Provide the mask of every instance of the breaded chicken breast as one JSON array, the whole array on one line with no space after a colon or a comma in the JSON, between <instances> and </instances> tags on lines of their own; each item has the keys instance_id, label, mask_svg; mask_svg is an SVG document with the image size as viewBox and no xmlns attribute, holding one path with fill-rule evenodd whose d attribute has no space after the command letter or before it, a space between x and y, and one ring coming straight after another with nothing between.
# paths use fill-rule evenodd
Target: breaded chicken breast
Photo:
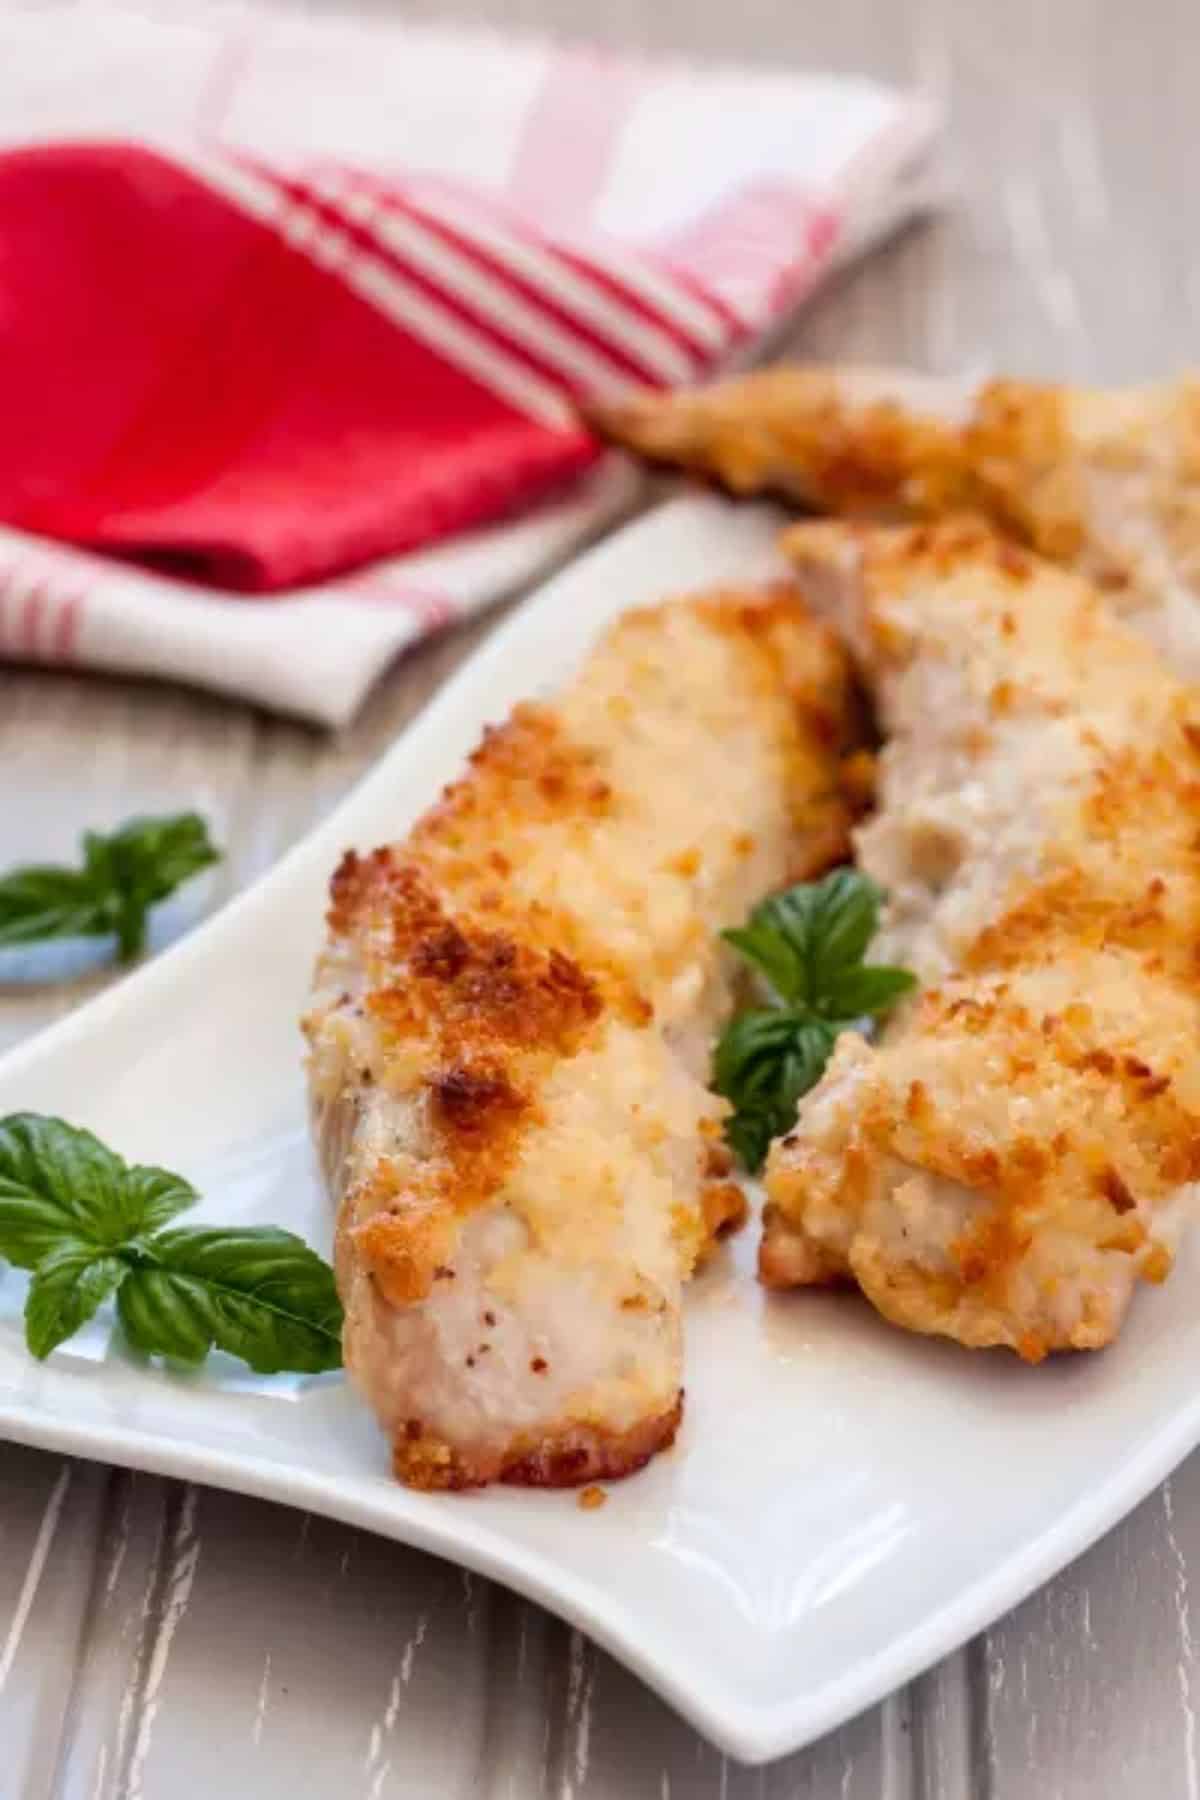
<instances>
[{"instance_id":1,"label":"breaded chicken breast","mask_svg":"<svg viewBox=\"0 0 1200 1800\"><path fill-rule=\"evenodd\" d=\"M1195 1208L1200 1159L1200 697L1176 681L1155 651L1113 618L1093 587L969 523L898 530L833 524L799 525L785 539L808 592L840 622L874 688L884 732L876 814L857 834L858 861L890 895L873 957L910 966L924 986L872 1043L845 1033L791 1133L771 1149L761 1275L772 1286L851 1279L892 1322L973 1346L1006 1345L1033 1361L1058 1348L1099 1348L1116 1335L1137 1280L1163 1280L1179 1225Z\"/></svg>"},{"instance_id":2,"label":"breaded chicken breast","mask_svg":"<svg viewBox=\"0 0 1200 1800\"><path fill-rule=\"evenodd\" d=\"M701 471L739 493L779 492L823 512L939 518L964 510L978 513L1041 555L1079 570L1102 587L1110 604L1191 679L1200 678L1200 379L1109 392L999 379L972 392L929 378L879 369L771 368L690 393L648 392L596 409L592 420L608 435L651 459Z\"/></svg>"},{"instance_id":3,"label":"breaded chicken breast","mask_svg":"<svg viewBox=\"0 0 1200 1800\"><path fill-rule=\"evenodd\" d=\"M681 1286L714 1237L745 1209L720 1137L724 1104L705 1088L711 1035L730 1005L730 973L715 935L771 887L834 862L849 848L837 761L852 715L845 657L789 589L699 597L621 617L552 705L520 705L403 843L344 860L333 880L328 937L306 1026L317 1140L338 1208L336 1268L346 1311L345 1363L393 1442L396 1474L418 1488L456 1488L493 1481L562 1486L631 1472L674 1438L681 1412Z\"/></svg>"}]
</instances>

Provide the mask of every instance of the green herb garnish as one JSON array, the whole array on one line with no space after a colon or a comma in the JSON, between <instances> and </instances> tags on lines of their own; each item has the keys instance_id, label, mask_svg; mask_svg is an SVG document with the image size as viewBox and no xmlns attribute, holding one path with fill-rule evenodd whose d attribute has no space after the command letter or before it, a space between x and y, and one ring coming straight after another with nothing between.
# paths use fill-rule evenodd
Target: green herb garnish
<instances>
[{"instance_id":1,"label":"green herb garnish","mask_svg":"<svg viewBox=\"0 0 1200 1800\"><path fill-rule=\"evenodd\" d=\"M756 906L746 926L722 934L765 982L767 1004L736 1014L718 1041L713 1060L712 1087L736 1108L724 1128L727 1142L749 1173L759 1171L771 1141L794 1124L798 1099L818 1082L840 1032L886 1014L915 984L915 976L901 968L864 964L862 959L876 929L882 892L870 878L853 869L838 869L817 883L800 884Z\"/></svg>"},{"instance_id":2,"label":"green herb garnish","mask_svg":"<svg viewBox=\"0 0 1200 1800\"><path fill-rule=\"evenodd\" d=\"M126 1337L140 1352L197 1363L216 1347L244 1361L258 1373L317 1372L340 1367L342 1312L330 1267L298 1237L279 1228L166 1227L198 1198L193 1188L179 1176L158 1168L128 1165L90 1133L53 1118L23 1112L0 1120L0 1257L33 1273L25 1310L26 1340L31 1353L42 1359L89 1320L103 1300L114 1296Z\"/></svg>"},{"instance_id":3,"label":"green herb garnish","mask_svg":"<svg viewBox=\"0 0 1200 1800\"><path fill-rule=\"evenodd\" d=\"M160 818L134 818L109 835L87 832L82 839L83 867L76 868L52 865L21 867L0 878L0 947L23 945L56 938L116 935L119 961L130 962L144 947L147 911L196 873L220 859L219 852L210 841L204 820L194 812Z\"/></svg>"}]
</instances>

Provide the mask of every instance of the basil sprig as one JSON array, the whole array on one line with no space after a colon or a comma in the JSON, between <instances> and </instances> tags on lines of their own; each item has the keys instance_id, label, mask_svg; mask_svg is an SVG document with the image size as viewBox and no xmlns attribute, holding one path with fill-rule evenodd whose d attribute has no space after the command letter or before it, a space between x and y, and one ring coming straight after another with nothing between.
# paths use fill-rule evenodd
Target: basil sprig
<instances>
[{"instance_id":1,"label":"basil sprig","mask_svg":"<svg viewBox=\"0 0 1200 1800\"><path fill-rule=\"evenodd\" d=\"M759 904L744 927L721 934L763 979L767 1004L740 1012L729 1023L715 1047L711 1080L714 1090L732 1102L734 1110L725 1127L726 1140L748 1172L757 1172L773 1139L793 1126L798 1100L818 1082L840 1032L885 1015L916 983L913 974L901 968L866 964L862 959L876 930L882 892L870 878L853 869L838 869L816 883L800 884Z\"/></svg>"},{"instance_id":2,"label":"basil sprig","mask_svg":"<svg viewBox=\"0 0 1200 1800\"><path fill-rule=\"evenodd\" d=\"M119 961L130 962L144 947L148 911L188 879L220 858L210 839L205 822L196 812L158 818L134 817L112 833L85 832L82 842L82 867L36 865L19 868L0 878L0 947L24 945L56 938L115 935Z\"/></svg>"},{"instance_id":3,"label":"basil sprig","mask_svg":"<svg viewBox=\"0 0 1200 1800\"><path fill-rule=\"evenodd\" d=\"M170 1225L199 1196L186 1180L161 1168L129 1165L89 1132L39 1114L19 1113L0 1120L0 1257L33 1273L25 1308L26 1344L42 1359L89 1320L102 1302L112 1297L129 1343L144 1353L197 1364L215 1347L244 1361L258 1373L323 1371L341 1366L341 1309L330 1267L296 1235L274 1227L213 1228Z\"/></svg>"}]
</instances>

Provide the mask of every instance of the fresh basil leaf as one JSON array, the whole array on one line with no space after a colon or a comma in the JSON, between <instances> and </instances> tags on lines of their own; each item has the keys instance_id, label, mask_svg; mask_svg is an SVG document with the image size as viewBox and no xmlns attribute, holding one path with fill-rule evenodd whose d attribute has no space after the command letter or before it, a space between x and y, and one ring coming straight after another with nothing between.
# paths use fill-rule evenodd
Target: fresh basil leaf
<instances>
[{"instance_id":1,"label":"fresh basil leaf","mask_svg":"<svg viewBox=\"0 0 1200 1800\"><path fill-rule=\"evenodd\" d=\"M109 835L86 832L83 842L85 868L89 880L106 893L109 927L117 934L119 959L127 962L144 947L147 911L195 874L219 859L219 853L210 841L204 820L195 812L159 818L137 817Z\"/></svg>"},{"instance_id":2,"label":"fresh basil leaf","mask_svg":"<svg viewBox=\"0 0 1200 1800\"><path fill-rule=\"evenodd\" d=\"M115 869L121 885L137 888L151 902L162 900L193 875L219 860L220 854L210 840L205 820L194 811L175 815L133 818L103 840L109 866Z\"/></svg>"},{"instance_id":3,"label":"fresh basil leaf","mask_svg":"<svg viewBox=\"0 0 1200 1800\"><path fill-rule=\"evenodd\" d=\"M115 934L121 961L129 961L144 946L147 911L197 872L219 859L202 818L194 812L160 818L134 818L109 835L86 832L83 841L83 869L42 865L19 868L0 878L0 947L21 945L58 938Z\"/></svg>"},{"instance_id":4,"label":"fresh basil leaf","mask_svg":"<svg viewBox=\"0 0 1200 1800\"><path fill-rule=\"evenodd\" d=\"M125 1210L130 1223L127 1237L133 1237L157 1232L181 1212L195 1204L198 1198L196 1190L180 1176L158 1167L135 1165L126 1169L124 1174Z\"/></svg>"},{"instance_id":5,"label":"fresh basil leaf","mask_svg":"<svg viewBox=\"0 0 1200 1800\"><path fill-rule=\"evenodd\" d=\"M900 998L916 986L915 978L908 970L882 965L860 966L839 971L831 978L825 991L824 1006L831 1016L848 1021L880 1015L890 1010Z\"/></svg>"},{"instance_id":6,"label":"fresh basil leaf","mask_svg":"<svg viewBox=\"0 0 1200 1800\"><path fill-rule=\"evenodd\" d=\"M53 1118L27 1113L0 1119L0 1256L35 1272L26 1307L26 1339L34 1355L44 1357L89 1318L103 1299L116 1292L119 1315L132 1342L147 1352L200 1361L214 1344L265 1373L286 1369L313 1371L340 1366L341 1311L331 1269L293 1233L272 1229L161 1228L197 1198L190 1184L168 1170L150 1166L129 1166L90 1133Z\"/></svg>"},{"instance_id":7,"label":"fresh basil leaf","mask_svg":"<svg viewBox=\"0 0 1200 1800\"><path fill-rule=\"evenodd\" d=\"M882 892L870 878L853 869L837 869L817 883L799 884L755 906L745 926L721 934L767 980L771 1005L745 1011L729 1022L714 1051L711 1086L734 1104L725 1128L726 1139L747 1170L759 1169L772 1139L792 1128L799 1099L820 1079L839 1032L864 1019L884 1015L916 982L905 969L863 965L862 959L877 928Z\"/></svg>"},{"instance_id":8,"label":"fresh basil leaf","mask_svg":"<svg viewBox=\"0 0 1200 1800\"><path fill-rule=\"evenodd\" d=\"M820 1080L836 1039L836 1028L814 1019L797 1019L794 1030L776 1067L770 1093L769 1115L772 1139L789 1131L796 1122L798 1101Z\"/></svg>"},{"instance_id":9,"label":"fresh basil leaf","mask_svg":"<svg viewBox=\"0 0 1200 1800\"><path fill-rule=\"evenodd\" d=\"M81 871L50 866L32 866L17 869L0 879L0 947L17 946L56 938L92 936L107 930L102 897L89 876Z\"/></svg>"},{"instance_id":10,"label":"fresh basil leaf","mask_svg":"<svg viewBox=\"0 0 1200 1800\"><path fill-rule=\"evenodd\" d=\"M786 973L783 983L772 979L772 983L781 999L794 1005L809 1005L812 999L812 971L813 953L812 920L816 897L815 884L801 884L769 898L756 907L751 915L750 926L759 942L761 967L761 950L767 940L774 943L773 958Z\"/></svg>"},{"instance_id":11,"label":"fresh basil leaf","mask_svg":"<svg viewBox=\"0 0 1200 1800\"><path fill-rule=\"evenodd\" d=\"M725 1122L724 1133L725 1141L742 1167L749 1173L757 1173L764 1163L771 1143L775 1137L774 1116L770 1110L754 1111L739 1109Z\"/></svg>"},{"instance_id":12,"label":"fresh basil leaf","mask_svg":"<svg viewBox=\"0 0 1200 1800\"><path fill-rule=\"evenodd\" d=\"M130 1167L89 1132L53 1118L25 1112L0 1119L0 1256L20 1267L31 1269L64 1240L81 1240L99 1249L114 1249L141 1232L154 1230L195 1199L195 1192L182 1179L155 1168Z\"/></svg>"},{"instance_id":13,"label":"fresh basil leaf","mask_svg":"<svg viewBox=\"0 0 1200 1800\"><path fill-rule=\"evenodd\" d=\"M118 1293L118 1312L130 1343L148 1355L163 1355L194 1363L215 1346L237 1357L261 1374L283 1371L317 1372L341 1366L341 1311L331 1270L301 1239L288 1232L268 1227L225 1230L186 1227L163 1233L150 1242Z\"/></svg>"},{"instance_id":14,"label":"fresh basil leaf","mask_svg":"<svg viewBox=\"0 0 1200 1800\"><path fill-rule=\"evenodd\" d=\"M821 1005L832 980L839 972L860 962L877 925L881 892L871 879L852 869L838 869L817 883L799 884L764 901L754 908L746 926L721 934L764 975L777 996L788 1005L814 1007Z\"/></svg>"},{"instance_id":15,"label":"fresh basil leaf","mask_svg":"<svg viewBox=\"0 0 1200 1800\"><path fill-rule=\"evenodd\" d=\"M215 1341L203 1292L194 1298L191 1284L176 1278L146 1257L135 1264L117 1294L117 1311L123 1330L131 1345L147 1356L159 1355L192 1365L204 1361Z\"/></svg>"},{"instance_id":16,"label":"fresh basil leaf","mask_svg":"<svg viewBox=\"0 0 1200 1800\"><path fill-rule=\"evenodd\" d=\"M834 973L860 962L877 928L883 892L872 879L855 869L842 868L833 871L813 887L809 927L811 947L810 960L815 990L820 993Z\"/></svg>"},{"instance_id":17,"label":"fresh basil leaf","mask_svg":"<svg viewBox=\"0 0 1200 1800\"><path fill-rule=\"evenodd\" d=\"M713 1088L732 1101L736 1110L725 1126L726 1141L750 1173L760 1168L771 1140L794 1125L798 1100L819 1081L835 1041L837 1026L811 1015L780 1009L743 1013L732 1020L718 1043L714 1057Z\"/></svg>"},{"instance_id":18,"label":"fresh basil leaf","mask_svg":"<svg viewBox=\"0 0 1200 1800\"><path fill-rule=\"evenodd\" d=\"M740 955L763 975L774 993L784 1002L801 1003L806 1000L808 987L807 966L804 952L761 906L752 913L747 926L723 931L721 935Z\"/></svg>"},{"instance_id":19,"label":"fresh basil leaf","mask_svg":"<svg viewBox=\"0 0 1200 1800\"><path fill-rule=\"evenodd\" d=\"M40 1360L72 1335L94 1314L100 1304L117 1289L128 1273L128 1264L118 1255L81 1240L63 1239L40 1260L28 1292L25 1309L26 1342L32 1354Z\"/></svg>"},{"instance_id":20,"label":"fresh basil leaf","mask_svg":"<svg viewBox=\"0 0 1200 1800\"><path fill-rule=\"evenodd\" d=\"M714 1051L711 1085L714 1091L738 1104L747 1103L753 1094L774 1079L774 1068L795 1030L794 1015L781 1009L751 1009L735 1016L720 1037Z\"/></svg>"},{"instance_id":21,"label":"fresh basil leaf","mask_svg":"<svg viewBox=\"0 0 1200 1800\"><path fill-rule=\"evenodd\" d=\"M796 1107L800 1098L818 1083L831 1054L838 1034L838 1027L816 1019L797 1020L793 1035L785 1048L775 1083L776 1107L784 1116L779 1127L780 1131L788 1130L795 1121Z\"/></svg>"},{"instance_id":22,"label":"fresh basil leaf","mask_svg":"<svg viewBox=\"0 0 1200 1800\"><path fill-rule=\"evenodd\" d=\"M804 984L799 996L806 1004L830 1013L825 1001L836 975L858 964L876 930L881 893L874 882L852 869L837 869L818 883L802 884L768 900L762 908L763 922L788 941L804 967Z\"/></svg>"},{"instance_id":23,"label":"fresh basil leaf","mask_svg":"<svg viewBox=\"0 0 1200 1800\"><path fill-rule=\"evenodd\" d=\"M0 1255L20 1267L33 1268L64 1239L82 1239L102 1248L111 1247L126 1235L120 1192L126 1165L90 1133L36 1114L15 1114L0 1121Z\"/></svg>"}]
</instances>

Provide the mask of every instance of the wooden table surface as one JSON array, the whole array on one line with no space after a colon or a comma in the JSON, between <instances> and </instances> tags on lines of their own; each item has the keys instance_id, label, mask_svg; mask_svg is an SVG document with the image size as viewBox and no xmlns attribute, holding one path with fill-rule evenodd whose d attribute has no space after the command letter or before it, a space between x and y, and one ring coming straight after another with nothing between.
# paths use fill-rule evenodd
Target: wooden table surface
<instances>
[{"instance_id":1,"label":"wooden table surface","mask_svg":"<svg viewBox=\"0 0 1200 1800\"><path fill-rule=\"evenodd\" d=\"M542 1611L453 1567L326 1521L216 1492L0 1445L0 1800L241 1800L466 1800L966 1800L1197 1799L1200 1690L1200 1457L1193 1458L1125 1523L1033 1599L935 1670L809 1750L757 1771L730 1764L602 1652ZM823 298L795 336L806 356L892 358L944 372L1002 370L1107 382L1172 370L1192 358L1200 276L1194 184L1200 32L1193 0L738 0L446 0L410 11L551 28L622 44L859 69L921 86L946 105L953 204L940 222L913 232ZM488 630L490 619L408 658L383 682L354 728L335 739L228 702L149 684L0 670L1 863L67 852L82 825L188 803L208 813L229 853L222 876L230 892L252 881L337 800ZM82 1001L79 989L0 992L0 1045L12 1044Z\"/></svg>"}]
</instances>

